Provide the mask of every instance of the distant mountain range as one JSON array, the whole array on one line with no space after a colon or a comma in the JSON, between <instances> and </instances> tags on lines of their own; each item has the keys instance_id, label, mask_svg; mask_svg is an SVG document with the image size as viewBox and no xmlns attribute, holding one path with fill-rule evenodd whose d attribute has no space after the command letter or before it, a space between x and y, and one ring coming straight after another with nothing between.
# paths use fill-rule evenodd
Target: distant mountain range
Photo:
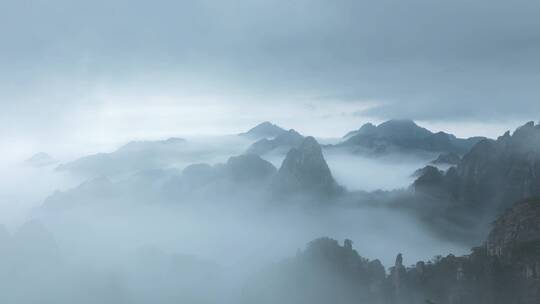
<instances>
[{"instance_id":1,"label":"distant mountain range","mask_svg":"<svg viewBox=\"0 0 540 304\"><path fill-rule=\"evenodd\" d=\"M226 163L211 165L202 163L188 166L180 172L176 170L143 170L118 182L113 181L107 178L99 178L87 181L76 188L63 192L58 192L48 198L45 203L46 208L62 208L72 205L74 201L83 203L96 204L103 202L115 201L135 203L140 201L144 202L150 197L158 197L163 201L171 201L180 202L188 198L195 201L216 200L248 200L253 199L262 200L284 199L301 196L309 197L311 202L319 200L326 200L344 191L335 181L325 160L319 143L312 137L305 137L298 147L290 150L278 170L269 162L254 154L245 154L229 158Z\"/></svg>"},{"instance_id":2,"label":"distant mountain range","mask_svg":"<svg viewBox=\"0 0 540 304\"><path fill-rule=\"evenodd\" d=\"M57 170L62 171L68 171L77 175L88 177L109 176L113 176L119 174L133 173L141 170L145 170L161 168L168 165L181 157L187 148L186 140L179 138L170 138L165 140L151 141L133 141L126 144L113 152L107 153L101 153L85 156L70 162L58 165Z\"/></svg>"},{"instance_id":3,"label":"distant mountain range","mask_svg":"<svg viewBox=\"0 0 540 304\"><path fill-rule=\"evenodd\" d=\"M178 139L150 142L133 142L112 153L89 156L67 164L61 165L58 169L79 171L96 170L101 173L131 172L135 175L123 181L128 184L120 187L104 182L96 183L96 187L106 189L105 193L117 193L119 188L160 189L158 195L169 193L168 197L173 198L189 196L221 198L234 194L236 198L259 197L268 194L272 197L281 199L301 193L308 193L320 198L345 194L347 200L356 201L365 193L346 191L337 184L324 158L323 149L343 147L381 153L411 151L444 151L435 162L453 165L446 172L432 166L416 171L416 179L411 186L412 191L379 192L375 197L378 201L392 200L397 203L388 206L406 207L430 220L454 216L458 219L466 215L472 221L481 222L476 215L482 214L488 221L516 201L540 195L540 126L530 122L519 128L512 134L508 132L496 140L478 138L460 139L445 133L434 133L410 121L392 120L376 126L368 124L351 134L340 144L322 147L313 137L305 137L294 130L282 131L275 138L264 138L256 141L245 154L229 158L227 162L215 165L197 164L186 167L181 173L177 170L166 170L168 162L179 157L185 148L185 141ZM286 155L279 169L259 156L272 151L282 151ZM261 127L276 130L271 123L263 123ZM454 151L465 151L463 156ZM136 200L145 197L137 194Z\"/></svg>"},{"instance_id":4,"label":"distant mountain range","mask_svg":"<svg viewBox=\"0 0 540 304\"><path fill-rule=\"evenodd\" d=\"M438 132L434 133L425 128L418 126L413 120L390 120L376 126L370 123L364 124L360 129L347 133L344 137L344 141L337 145L348 147L357 151L377 155L392 152L407 151L418 151L441 152L463 154L469 151L471 147L485 138L481 137L474 137L463 139L448 133L442 132Z\"/></svg>"},{"instance_id":5,"label":"distant mountain range","mask_svg":"<svg viewBox=\"0 0 540 304\"><path fill-rule=\"evenodd\" d=\"M328 145L327 148L338 147L345 147L352 152L375 156L392 153L419 152L440 153L461 155L469 151L471 147L486 138L482 137L458 138L450 133L440 132L434 133L425 128L418 126L413 120L390 120L376 126L370 123L365 124L357 130L351 131L346 134L341 142L335 145ZM247 152L259 155L263 155L272 151L285 153L290 149L298 146L304 136L292 129L287 131L268 122L264 122L241 135L260 139L249 147Z\"/></svg>"},{"instance_id":6,"label":"distant mountain range","mask_svg":"<svg viewBox=\"0 0 540 304\"><path fill-rule=\"evenodd\" d=\"M461 139L443 132L434 133L417 125L413 121L399 120L391 120L377 126L367 123L358 130L349 132L343 141L335 145L325 145L322 149L345 148L352 153L362 153L369 156L376 156L391 153L437 153L450 154L454 159L442 159L438 161L455 162L455 157L466 153L472 146L484 138L476 137ZM177 138L170 138L166 140L150 141L133 141L110 153L100 153L83 157L73 161L59 165L58 170L71 172L86 177L111 176L136 172L141 170L160 169L166 168L176 161L189 161L189 146L185 139ZM286 130L269 122L264 122L243 133L237 135L254 141L244 152L261 156L271 153L286 155L290 149L298 147L306 137L293 129Z\"/></svg>"},{"instance_id":7,"label":"distant mountain range","mask_svg":"<svg viewBox=\"0 0 540 304\"><path fill-rule=\"evenodd\" d=\"M323 148L314 137L304 136L293 130L279 132L255 141L248 153L231 157L225 162L214 165L201 163L188 166L184 169L154 169L152 163L140 162L151 154L167 162L186 146L182 139L151 142L133 142L112 153L96 155L74 162L70 166L118 165L137 170L135 174L120 180L104 178L92 179L71 190L55 193L45 201L43 210L65 210L76 205L103 206L109 211L112 204L119 204L123 208L132 208L135 203L149 204L156 202L179 204L191 201L197 204L206 202L225 204L263 202L274 206L286 203L307 203L313 206L323 202L325 206L353 208L362 204L411 212L424 222L430 222L433 233L447 233L456 226L483 243L464 256L446 255L406 266L403 255L399 254L387 273L381 262L362 257L349 239L341 243L329 238L315 239L293 257L256 272L243 290L242 296L246 303L361 303L412 304L419 303L502 304L535 304L540 302L540 134L540 125L530 121L512 132L507 132L495 140L478 138L460 139L442 132L434 133L418 126L414 122L393 120L377 126L367 125L351 133L337 146L377 153L424 151L441 153L433 163L453 165L445 171L430 165L418 170L416 179L409 189L385 192L376 190L367 202L361 192L348 192L336 182L324 157ZM24 241L16 245L28 255L30 261L49 256L45 261L56 268L56 250L46 236L38 233L39 229L30 227L15 237ZM259 156L274 151L287 151L279 169ZM13 243L0 226L0 246ZM25 244L39 241L46 250L36 251ZM399 237L401 228L389 220L387 225ZM483 236L477 237L478 226L469 225L469 220L483 227ZM358 247L371 246L365 242Z\"/></svg>"}]
</instances>

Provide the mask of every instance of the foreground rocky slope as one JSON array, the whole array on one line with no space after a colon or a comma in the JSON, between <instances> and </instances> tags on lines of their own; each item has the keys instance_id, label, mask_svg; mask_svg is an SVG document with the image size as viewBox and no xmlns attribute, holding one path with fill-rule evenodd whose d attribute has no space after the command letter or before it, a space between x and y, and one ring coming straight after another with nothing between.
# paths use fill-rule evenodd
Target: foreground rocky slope
<instances>
[{"instance_id":1,"label":"foreground rocky slope","mask_svg":"<svg viewBox=\"0 0 540 304\"><path fill-rule=\"evenodd\" d=\"M375 303L398 304L433 303L442 304L535 304L540 302L540 198L518 203L497 220L485 245L473 248L470 255L457 257L451 254L445 257L439 256L430 261L421 261L410 267L405 266L403 256L398 254L394 265L387 274L378 260L371 261L360 256L356 250L352 249L352 242L346 239L342 246L337 241L326 238L319 239L312 242L294 258L286 261L262 273L248 285L247 299L257 299L259 303L270 303L277 299L279 303Z\"/></svg>"}]
</instances>

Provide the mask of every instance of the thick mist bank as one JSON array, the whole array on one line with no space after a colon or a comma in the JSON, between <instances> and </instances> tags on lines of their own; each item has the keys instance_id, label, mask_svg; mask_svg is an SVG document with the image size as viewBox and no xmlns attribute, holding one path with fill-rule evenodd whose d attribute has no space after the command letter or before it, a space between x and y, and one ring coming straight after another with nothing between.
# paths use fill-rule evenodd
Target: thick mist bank
<instances>
[{"instance_id":1,"label":"thick mist bank","mask_svg":"<svg viewBox=\"0 0 540 304\"><path fill-rule=\"evenodd\" d=\"M264 269L291 257L308 242L323 235L338 239L351 238L362 255L371 259L380 259L384 265L392 265L396 253L401 252L410 260L429 259L442 252L467 253L467 248L439 240L425 231L422 226L402 214L379 208L345 208L309 209L295 207L273 208L248 202L220 204L194 202L181 206L134 205L129 209L111 207L99 209L91 206L74 208L63 212L45 213L13 232L9 243L0 235L0 248L11 248L5 251L0 266L8 270L0 280L11 292L1 293L0 298L13 297L3 303L35 303L37 293L40 299L52 303L70 303L81 297L81 303L142 303L149 301L164 303L236 303L249 291L257 291L247 287L253 276Z\"/></svg>"},{"instance_id":2,"label":"thick mist bank","mask_svg":"<svg viewBox=\"0 0 540 304\"><path fill-rule=\"evenodd\" d=\"M32 209L41 206L45 198L57 190L67 190L79 184L81 180L68 175L68 174L56 172L54 166L38 167L33 167L21 161L19 162L0 162L0 172L2 172L0 179L0 223L14 229L27 220Z\"/></svg>"},{"instance_id":3,"label":"thick mist bank","mask_svg":"<svg viewBox=\"0 0 540 304\"><path fill-rule=\"evenodd\" d=\"M413 175L416 170L424 166L434 158L436 154L391 154L379 157L371 157L360 155L351 154L341 149L326 149L324 152L325 157L338 183L344 186L351 191L356 191L360 190L365 191L390 190L407 188L415 179Z\"/></svg>"},{"instance_id":4,"label":"thick mist bank","mask_svg":"<svg viewBox=\"0 0 540 304\"><path fill-rule=\"evenodd\" d=\"M442 239L437 235L427 231L425 226L413 216L389 209L368 207L362 208L334 208L306 210L302 208L286 208L279 210L270 207L249 205L257 202L237 204L212 205L196 203L181 207L171 206L159 208L149 206L133 207L129 211L112 208L100 211L90 208L82 208L68 211L60 215L44 216L40 219L56 237L60 246L66 248L79 248L83 253L102 248L104 256L114 249L119 251L147 246L155 246L163 250L194 255L227 266L242 264L254 259L258 262L270 262L278 258L286 257L298 244L302 244L321 236L326 236L338 239L350 238L356 240L357 245L366 257L377 258L387 264L392 262L397 252L405 253L413 259L428 259L442 252L461 254L467 251L468 246Z\"/></svg>"},{"instance_id":5,"label":"thick mist bank","mask_svg":"<svg viewBox=\"0 0 540 304\"><path fill-rule=\"evenodd\" d=\"M73 150L63 152L59 151L52 156L56 162L40 167L30 165L27 161L31 158L32 152L28 151L16 157L7 159L1 163L3 176L0 182L2 201L2 214L6 215L5 223L10 222L8 214L12 214L18 219L12 224L20 224L21 220L28 212L56 190L64 190L74 187L85 180L105 176L114 179L128 178L142 170L165 169L182 169L194 163L216 164L225 162L231 155L242 154L254 140L236 135L207 137L188 137L175 142L172 138L160 141L134 141L105 153L93 154L78 158ZM412 173L429 161L431 155L390 155L382 157L369 157L349 153L342 149L324 149L323 152L338 183L352 191L359 190L367 191L388 190L407 187L413 180ZM262 156L278 168L286 155L275 152ZM25 185L22 192L20 185Z\"/></svg>"}]
</instances>

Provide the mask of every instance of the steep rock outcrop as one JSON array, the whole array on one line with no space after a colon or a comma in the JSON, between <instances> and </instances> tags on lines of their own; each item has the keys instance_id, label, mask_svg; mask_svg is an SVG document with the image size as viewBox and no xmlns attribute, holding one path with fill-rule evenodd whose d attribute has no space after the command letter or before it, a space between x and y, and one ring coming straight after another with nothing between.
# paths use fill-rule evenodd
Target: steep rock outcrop
<instances>
[{"instance_id":1,"label":"steep rock outcrop","mask_svg":"<svg viewBox=\"0 0 540 304\"><path fill-rule=\"evenodd\" d=\"M318 304L333 303L342 304L365 303L382 304L385 275L384 266L377 260L371 261L359 255L357 251L352 248L352 242L346 239L342 246L335 240L328 238L318 238L308 244L305 250L299 251L295 257L276 264L262 271L249 281L245 289L242 303L309 303Z\"/></svg>"},{"instance_id":2,"label":"steep rock outcrop","mask_svg":"<svg viewBox=\"0 0 540 304\"><path fill-rule=\"evenodd\" d=\"M511 136L509 131L496 140L484 140L476 144L469 153L465 154L455 169L451 167L437 182L433 182L431 187L416 188L419 192L430 193L439 193L435 196L450 197L459 204L480 212L488 211L498 213L510 206L513 202L532 197L540 196L540 126L530 122L515 130ZM429 176L420 176L415 183L431 178Z\"/></svg>"},{"instance_id":3,"label":"steep rock outcrop","mask_svg":"<svg viewBox=\"0 0 540 304\"><path fill-rule=\"evenodd\" d=\"M540 254L540 198L535 198L522 201L509 208L506 212L494 222L493 227L488 237L487 244L487 251L492 255L514 257L528 251L532 251Z\"/></svg>"},{"instance_id":4,"label":"steep rock outcrop","mask_svg":"<svg viewBox=\"0 0 540 304\"><path fill-rule=\"evenodd\" d=\"M252 280L247 288L250 298L244 303L333 303L438 304L535 304L540 303L540 233L540 198L517 203L496 221L485 245L473 248L470 254L462 256L449 255L435 257L429 261L420 261L412 266L406 266L403 255L398 253L394 265L387 274L378 260L370 261L361 257L352 245L352 241L346 239L342 246L335 240L328 238L319 238L309 243L304 251L299 251L295 257L275 265Z\"/></svg>"},{"instance_id":5,"label":"steep rock outcrop","mask_svg":"<svg viewBox=\"0 0 540 304\"><path fill-rule=\"evenodd\" d=\"M286 194L289 193L311 193L325 196L332 195L339 193L342 189L335 181L322 153L321 145L312 137L306 137L298 148L293 148L288 153L276 175L272 186L274 193Z\"/></svg>"}]
</instances>

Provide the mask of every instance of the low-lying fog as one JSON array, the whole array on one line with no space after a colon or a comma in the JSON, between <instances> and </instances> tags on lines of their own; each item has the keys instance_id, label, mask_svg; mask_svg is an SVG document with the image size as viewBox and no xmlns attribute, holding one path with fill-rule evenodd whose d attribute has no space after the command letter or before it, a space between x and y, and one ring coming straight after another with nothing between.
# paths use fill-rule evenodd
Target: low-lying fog
<instances>
[{"instance_id":1,"label":"low-lying fog","mask_svg":"<svg viewBox=\"0 0 540 304\"><path fill-rule=\"evenodd\" d=\"M42 284L56 304L72 299L57 294L59 286L69 286L74 299L88 291L85 286L103 294L102 302L144 302L159 293L163 303L180 299L188 303L201 301L224 303L224 299L215 299L197 284L207 281L209 290L227 293L233 300L251 274L270 264L295 255L296 250L304 248L308 242L318 237L327 236L341 241L346 238L352 239L360 255L372 259L380 259L387 268L393 265L396 254L403 253L407 264L445 253L461 254L468 251L467 246L440 239L432 234L411 215L383 207L344 207L306 208L298 206L273 206L251 199L247 201L232 201L227 197L211 202L198 202L189 197L179 198L180 205L161 204L159 197L147 199L147 204L130 206L130 202L109 202L111 207L94 208L91 204L57 212L45 211L40 206L46 198L57 190L63 191L76 187L83 179L57 169L57 163L36 167L21 160L2 164L2 177L0 181L0 223L7 227L14 244L11 258L0 268L19 267L24 269L15 280L12 276L0 276L0 282L12 289L11 297L19 303L32 303L36 298L21 291L29 284ZM411 181L411 174L427 162L421 158L392 156L374 159L339 151L325 150L325 157L337 181L350 190L387 190L407 187ZM189 163L209 162L213 164L226 161L230 156L241 154L249 143L235 136L220 138L189 138L181 158L167 166L179 170ZM49 267L51 255L43 235L50 233L61 266ZM270 155L265 157L278 167L284 155ZM25 256L33 260L33 264L13 263ZM178 297L184 287L193 298ZM24 228L23 223L32 220L31 228ZM200 274L207 270L213 280ZM171 259L180 264L171 269ZM226 276L225 280L218 279L217 272ZM57 283L46 282L52 277ZM174 285L169 281L182 282Z\"/></svg>"},{"instance_id":2,"label":"low-lying fog","mask_svg":"<svg viewBox=\"0 0 540 304\"><path fill-rule=\"evenodd\" d=\"M369 157L364 155L347 152L346 150L333 148L333 149L323 149L324 156L337 182L351 191L363 191L390 190L406 188L414 181L414 173L417 169L422 168L432 160L436 158L436 154L392 154L374 157ZM270 153L262 157L278 168L285 157L282 153Z\"/></svg>"},{"instance_id":3,"label":"low-lying fog","mask_svg":"<svg viewBox=\"0 0 540 304\"><path fill-rule=\"evenodd\" d=\"M328 164L337 182L344 186L351 191L361 190L365 191L388 190L407 188L414 180L413 174L416 170L425 166L433 158L411 155L391 155L376 157L369 157L351 154L344 151L336 150L327 150L324 154Z\"/></svg>"}]
</instances>

